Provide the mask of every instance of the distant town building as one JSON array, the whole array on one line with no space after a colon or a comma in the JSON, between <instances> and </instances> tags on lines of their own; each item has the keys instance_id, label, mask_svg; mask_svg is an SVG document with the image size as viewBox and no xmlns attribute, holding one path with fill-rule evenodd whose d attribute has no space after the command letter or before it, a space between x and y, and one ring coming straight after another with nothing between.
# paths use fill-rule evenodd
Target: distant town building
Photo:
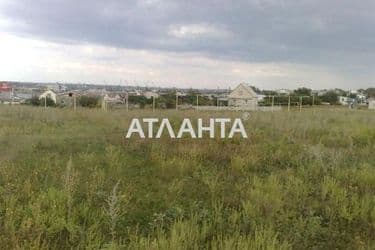
<instances>
[{"instance_id":1,"label":"distant town building","mask_svg":"<svg viewBox=\"0 0 375 250\"><path fill-rule=\"evenodd\" d=\"M357 99L359 103L365 103L367 99L366 95L358 93L356 96L356 100Z\"/></svg>"},{"instance_id":2,"label":"distant town building","mask_svg":"<svg viewBox=\"0 0 375 250\"><path fill-rule=\"evenodd\" d=\"M182 96L187 96L187 94L181 91L177 91L176 94L178 96L184 97Z\"/></svg>"},{"instance_id":3,"label":"distant town building","mask_svg":"<svg viewBox=\"0 0 375 250\"><path fill-rule=\"evenodd\" d=\"M368 108L372 110L375 110L375 98L370 98L368 101Z\"/></svg>"},{"instance_id":4,"label":"distant town building","mask_svg":"<svg viewBox=\"0 0 375 250\"><path fill-rule=\"evenodd\" d=\"M280 89L276 91L278 93L276 94L283 95L289 95L294 91L287 89Z\"/></svg>"},{"instance_id":5,"label":"distant town building","mask_svg":"<svg viewBox=\"0 0 375 250\"><path fill-rule=\"evenodd\" d=\"M342 96L338 96L338 103L345 106L349 105L354 102L354 99L350 98L351 97Z\"/></svg>"},{"instance_id":6,"label":"distant town building","mask_svg":"<svg viewBox=\"0 0 375 250\"><path fill-rule=\"evenodd\" d=\"M0 102L3 103L8 103L12 101L14 96L14 94L11 86L5 83L0 83Z\"/></svg>"},{"instance_id":7,"label":"distant town building","mask_svg":"<svg viewBox=\"0 0 375 250\"><path fill-rule=\"evenodd\" d=\"M253 89L249 86L247 84L241 83L229 94L228 99L228 106L243 107L249 107L256 108L256 107L258 103L258 99L257 95Z\"/></svg>"},{"instance_id":8,"label":"distant town building","mask_svg":"<svg viewBox=\"0 0 375 250\"><path fill-rule=\"evenodd\" d=\"M108 92L105 89L101 88L91 88L86 90L82 93L85 95L92 96L103 96Z\"/></svg>"},{"instance_id":9,"label":"distant town building","mask_svg":"<svg viewBox=\"0 0 375 250\"><path fill-rule=\"evenodd\" d=\"M159 98L159 94L153 91L145 91L143 94L143 96L147 98L148 99L155 98Z\"/></svg>"},{"instance_id":10,"label":"distant town building","mask_svg":"<svg viewBox=\"0 0 375 250\"><path fill-rule=\"evenodd\" d=\"M266 97L266 95L260 94L258 94L257 97L258 102L260 102L264 101L264 100Z\"/></svg>"},{"instance_id":11,"label":"distant town building","mask_svg":"<svg viewBox=\"0 0 375 250\"><path fill-rule=\"evenodd\" d=\"M141 92L139 90L135 89L131 90L129 90L127 91L129 96L141 96Z\"/></svg>"},{"instance_id":12,"label":"distant town building","mask_svg":"<svg viewBox=\"0 0 375 250\"><path fill-rule=\"evenodd\" d=\"M125 99L125 96L117 93L109 93L105 94L103 98L106 103L110 103L119 104L124 103Z\"/></svg>"},{"instance_id":13,"label":"distant town building","mask_svg":"<svg viewBox=\"0 0 375 250\"><path fill-rule=\"evenodd\" d=\"M10 92L12 91L12 87L6 83L0 83L0 92Z\"/></svg>"}]
</instances>

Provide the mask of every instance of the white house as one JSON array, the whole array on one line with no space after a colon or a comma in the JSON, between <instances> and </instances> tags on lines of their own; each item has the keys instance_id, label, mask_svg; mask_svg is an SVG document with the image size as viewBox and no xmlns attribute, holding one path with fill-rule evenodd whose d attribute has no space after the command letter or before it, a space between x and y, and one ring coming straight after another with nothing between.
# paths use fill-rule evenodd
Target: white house
<instances>
[{"instance_id":1,"label":"white house","mask_svg":"<svg viewBox=\"0 0 375 250\"><path fill-rule=\"evenodd\" d=\"M367 98L366 95L360 93L358 94L357 95L356 99L361 103L365 103Z\"/></svg>"},{"instance_id":2,"label":"white house","mask_svg":"<svg viewBox=\"0 0 375 250\"><path fill-rule=\"evenodd\" d=\"M155 92L151 91L145 91L143 94L143 96L147 98L148 99L155 98L159 98L159 94Z\"/></svg>"},{"instance_id":3,"label":"white house","mask_svg":"<svg viewBox=\"0 0 375 250\"><path fill-rule=\"evenodd\" d=\"M245 107L251 107L256 108L256 107L258 103L258 99L257 95L253 89L249 86L247 84L241 83L229 94L228 99L228 106Z\"/></svg>"},{"instance_id":4,"label":"white house","mask_svg":"<svg viewBox=\"0 0 375 250\"><path fill-rule=\"evenodd\" d=\"M181 96L182 97L187 96L187 94L181 91L177 91L176 94L177 96Z\"/></svg>"},{"instance_id":5,"label":"white house","mask_svg":"<svg viewBox=\"0 0 375 250\"><path fill-rule=\"evenodd\" d=\"M348 97L342 96L338 96L338 102L342 105L347 105L348 103Z\"/></svg>"},{"instance_id":6,"label":"white house","mask_svg":"<svg viewBox=\"0 0 375 250\"><path fill-rule=\"evenodd\" d=\"M103 100L107 103L122 103L124 102L124 98L119 95L121 94L111 93L106 93L103 98Z\"/></svg>"},{"instance_id":7,"label":"white house","mask_svg":"<svg viewBox=\"0 0 375 250\"><path fill-rule=\"evenodd\" d=\"M354 99L350 98L351 97L342 96L338 96L338 102L342 105L346 106L354 102Z\"/></svg>"},{"instance_id":8,"label":"white house","mask_svg":"<svg viewBox=\"0 0 375 250\"><path fill-rule=\"evenodd\" d=\"M266 95L260 94L258 94L257 97L258 102L264 101L264 100L266 97Z\"/></svg>"},{"instance_id":9,"label":"white house","mask_svg":"<svg viewBox=\"0 0 375 250\"><path fill-rule=\"evenodd\" d=\"M368 101L368 108L371 109L375 110L375 98L370 98Z\"/></svg>"},{"instance_id":10,"label":"white house","mask_svg":"<svg viewBox=\"0 0 375 250\"><path fill-rule=\"evenodd\" d=\"M127 90L128 95L131 96L141 96L141 91L137 90L138 89L135 89L131 90Z\"/></svg>"},{"instance_id":11,"label":"white house","mask_svg":"<svg viewBox=\"0 0 375 250\"><path fill-rule=\"evenodd\" d=\"M56 95L53 91L49 90L46 91L39 96L39 100L41 100L45 98L50 98L55 103L57 102Z\"/></svg>"},{"instance_id":12,"label":"white house","mask_svg":"<svg viewBox=\"0 0 375 250\"><path fill-rule=\"evenodd\" d=\"M289 95L294 91L287 89L280 89L276 91L279 95Z\"/></svg>"}]
</instances>

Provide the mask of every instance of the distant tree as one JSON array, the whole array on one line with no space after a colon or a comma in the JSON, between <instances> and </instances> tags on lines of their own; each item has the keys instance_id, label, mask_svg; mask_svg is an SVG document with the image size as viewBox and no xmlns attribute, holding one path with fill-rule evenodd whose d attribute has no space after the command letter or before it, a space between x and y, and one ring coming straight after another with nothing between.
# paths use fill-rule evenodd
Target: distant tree
<instances>
[{"instance_id":1,"label":"distant tree","mask_svg":"<svg viewBox=\"0 0 375 250\"><path fill-rule=\"evenodd\" d=\"M188 92L186 96L180 97L179 100L181 100L182 103L187 104L194 104L196 101L196 97L198 93L199 92L195 92L191 91L192 92Z\"/></svg>"},{"instance_id":2,"label":"distant tree","mask_svg":"<svg viewBox=\"0 0 375 250\"><path fill-rule=\"evenodd\" d=\"M254 92L259 93L263 92L258 88L254 86L249 86L254 90Z\"/></svg>"},{"instance_id":3,"label":"distant tree","mask_svg":"<svg viewBox=\"0 0 375 250\"><path fill-rule=\"evenodd\" d=\"M87 107L91 108L98 107L99 103L99 99L98 97L88 96L80 96L78 99L78 101L79 105L83 107Z\"/></svg>"},{"instance_id":4,"label":"distant tree","mask_svg":"<svg viewBox=\"0 0 375 250\"><path fill-rule=\"evenodd\" d=\"M311 96L312 90L308 88L302 87L303 88L299 88L295 90L294 89L294 94L301 96Z\"/></svg>"},{"instance_id":5,"label":"distant tree","mask_svg":"<svg viewBox=\"0 0 375 250\"><path fill-rule=\"evenodd\" d=\"M347 96L347 92L344 90L336 88L335 91L335 93L339 96Z\"/></svg>"},{"instance_id":6,"label":"distant tree","mask_svg":"<svg viewBox=\"0 0 375 250\"><path fill-rule=\"evenodd\" d=\"M139 108L143 108L147 105L145 104L149 104L152 103L152 99L147 99L146 97L142 96L129 96L129 103L133 104L137 104L141 107Z\"/></svg>"},{"instance_id":7,"label":"distant tree","mask_svg":"<svg viewBox=\"0 0 375 250\"><path fill-rule=\"evenodd\" d=\"M199 105L204 106L209 106L216 105L216 99L212 97L211 100L209 97L205 96L200 96L199 99Z\"/></svg>"},{"instance_id":8,"label":"distant tree","mask_svg":"<svg viewBox=\"0 0 375 250\"><path fill-rule=\"evenodd\" d=\"M264 90L262 92L264 95L275 96L279 94L275 91L271 90Z\"/></svg>"},{"instance_id":9,"label":"distant tree","mask_svg":"<svg viewBox=\"0 0 375 250\"><path fill-rule=\"evenodd\" d=\"M375 96L375 88L369 88L365 90L365 92L367 96L367 97L372 98L374 98Z\"/></svg>"},{"instance_id":10,"label":"distant tree","mask_svg":"<svg viewBox=\"0 0 375 250\"><path fill-rule=\"evenodd\" d=\"M35 106L45 106L52 107L56 106L55 102L49 97L46 98L48 99L41 98L43 99L40 99L36 96L35 96L31 98L27 100L26 100L25 104Z\"/></svg>"},{"instance_id":11,"label":"distant tree","mask_svg":"<svg viewBox=\"0 0 375 250\"><path fill-rule=\"evenodd\" d=\"M41 106L45 106L46 105L48 107L52 107L56 106L56 103L49 97L47 97L46 100L43 98L40 100Z\"/></svg>"},{"instance_id":12,"label":"distant tree","mask_svg":"<svg viewBox=\"0 0 375 250\"><path fill-rule=\"evenodd\" d=\"M320 95L320 100L323 102L327 102L333 105L338 103L338 94L334 91L329 91L327 92L321 96Z\"/></svg>"},{"instance_id":13,"label":"distant tree","mask_svg":"<svg viewBox=\"0 0 375 250\"><path fill-rule=\"evenodd\" d=\"M33 96L33 97L27 100L26 100L25 104L31 105L34 106L40 106L40 101L38 97L37 96Z\"/></svg>"},{"instance_id":14,"label":"distant tree","mask_svg":"<svg viewBox=\"0 0 375 250\"><path fill-rule=\"evenodd\" d=\"M174 92L173 94L172 92L161 96L157 99L157 106L161 108L174 108L176 107L175 102L176 97Z\"/></svg>"},{"instance_id":15,"label":"distant tree","mask_svg":"<svg viewBox=\"0 0 375 250\"><path fill-rule=\"evenodd\" d=\"M189 90L187 93L187 95L191 96L195 96L199 94L199 91L198 90L190 89Z\"/></svg>"}]
</instances>

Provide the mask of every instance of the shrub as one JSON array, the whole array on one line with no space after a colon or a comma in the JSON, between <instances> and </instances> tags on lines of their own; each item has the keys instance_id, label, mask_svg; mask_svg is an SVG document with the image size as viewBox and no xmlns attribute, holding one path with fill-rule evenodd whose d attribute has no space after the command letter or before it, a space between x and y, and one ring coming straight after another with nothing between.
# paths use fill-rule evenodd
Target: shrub
<instances>
[{"instance_id":1,"label":"shrub","mask_svg":"<svg viewBox=\"0 0 375 250\"><path fill-rule=\"evenodd\" d=\"M85 107L93 108L98 107L100 103L99 102L99 97L89 96L81 96L78 98L78 102L80 106Z\"/></svg>"}]
</instances>

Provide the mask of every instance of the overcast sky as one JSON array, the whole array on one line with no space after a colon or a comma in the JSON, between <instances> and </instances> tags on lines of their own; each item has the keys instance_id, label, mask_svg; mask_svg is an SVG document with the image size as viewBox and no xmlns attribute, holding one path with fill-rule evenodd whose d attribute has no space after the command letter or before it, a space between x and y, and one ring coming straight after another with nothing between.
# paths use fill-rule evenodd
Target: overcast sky
<instances>
[{"instance_id":1,"label":"overcast sky","mask_svg":"<svg viewBox=\"0 0 375 250\"><path fill-rule=\"evenodd\" d=\"M304 86L316 89L337 87L347 89L375 87L375 0L369 0L238 0L234 1L224 0L188 0L184 1L144 0L134 1L116 0L0 0L0 80L64 82L77 82L117 84L139 84L201 88L233 87L240 82L247 82L263 89L295 88Z\"/></svg>"}]
</instances>

